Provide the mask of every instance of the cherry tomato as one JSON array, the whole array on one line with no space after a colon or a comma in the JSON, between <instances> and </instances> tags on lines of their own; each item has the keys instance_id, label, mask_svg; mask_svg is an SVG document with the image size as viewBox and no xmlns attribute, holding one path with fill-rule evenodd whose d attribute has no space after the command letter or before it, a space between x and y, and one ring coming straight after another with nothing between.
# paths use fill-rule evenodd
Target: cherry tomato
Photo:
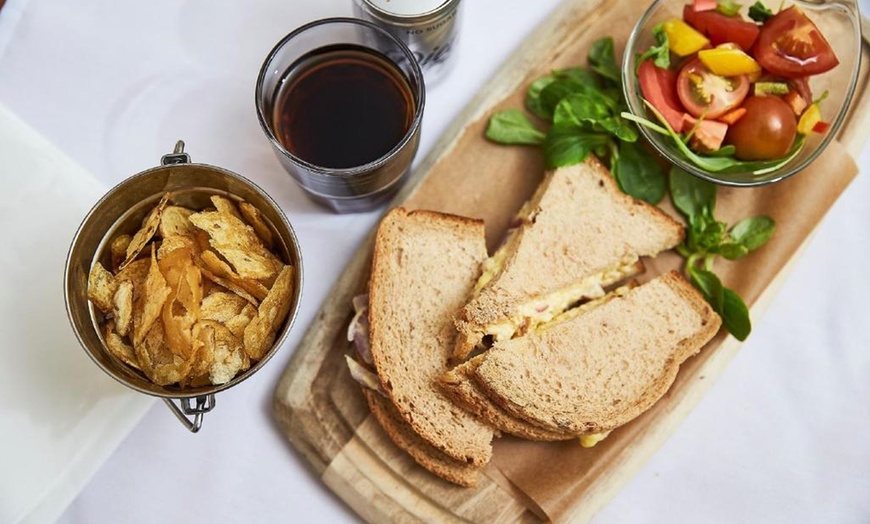
<instances>
[{"instance_id":1,"label":"cherry tomato","mask_svg":"<svg viewBox=\"0 0 870 524\"><path fill-rule=\"evenodd\" d=\"M778 13L764 23L754 48L754 58L770 73L790 78L810 76L826 72L835 67L839 62L831 47L818 28L798 7L793 6Z\"/></svg>"},{"instance_id":2,"label":"cherry tomato","mask_svg":"<svg viewBox=\"0 0 870 524\"><path fill-rule=\"evenodd\" d=\"M746 110L745 115L729 128L726 137L726 143L733 145L736 149L735 157L740 160L770 160L782 157L790 150L796 135L797 122L794 113L788 105L777 96L753 96L746 99L743 106Z\"/></svg>"},{"instance_id":3,"label":"cherry tomato","mask_svg":"<svg viewBox=\"0 0 870 524\"><path fill-rule=\"evenodd\" d=\"M684 21L709 38L713 46L728 43L734 43L746 52L753 46L759 34L759 29L757 25L751 22L743 20L739 16L731 17L722 14L716 11L696 11L691 4L684 6L683 15Z\"/></svg>"},{"instance_id":4,"label":"cherry tomato","mask_svg":"<svg viewBox=\"0 0 870 524\"><path fill-rule=\"evenodd\" d=\"M677 93L683 106L692 116L714 119L739 106L749 92L750 82L746 75L731 77L722 77L711 72L699 59L695 58L682 67L677 78Z\"/></svg>"},{"instance_id":5,"label":"cherry tomato","mask_svg":"<svg viewBox=\"0 0 870 524\"><path fill-rule=\"evenodd\" d=\"M684 121L683 117L685 113L680 103L675 89L676 75L674 71L657 67L651 59L645 59L638 68L638 78L643 96L664 118L676 132L681 132Z\"/></svg>"}]
</instances>

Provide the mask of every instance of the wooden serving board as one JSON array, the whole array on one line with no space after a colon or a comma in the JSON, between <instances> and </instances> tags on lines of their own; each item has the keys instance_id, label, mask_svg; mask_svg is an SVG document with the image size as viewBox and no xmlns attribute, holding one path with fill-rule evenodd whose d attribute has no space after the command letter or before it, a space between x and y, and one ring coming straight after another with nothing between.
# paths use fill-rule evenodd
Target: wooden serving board
<instances>
[{"instance_id":1,"label":"wooden serving board","mask_svg":"<svg viewBox=\"0 0 870 524\"><path fill-rule=\"evenodd\" d=\"M427 473L391 443L369 412L358 386L349 376L344 357L351 349L345 337L353 296L365 289L371 253L371 235L347 266L291 360L274 394L274 414L283 432L326 484L364 519L374 522L462 521L485 522L534 522L544 520L587 520L606 504L672 433L709 388L739 348L738 341L721 333L697 356L685 363L669 393L652 409L589 451L572 442L543 444L504 438L495 441L494 457L476 489L458 488ZM526 87L534 79L552 69L585 64L589 44L600 36L613 35L620 54L628 33L645 8L644 1L567 0L536 31L449 128L394 201L394 205L437 210L485 219L489 249L493 250L515 212L536 188L544 169L541 153L532 148L495 146L482 138L486 123L492 112L509 107L521 107ZM751 307L752 318L757 319L820 219L852 179L856 171L846 152L856 158L870 133L867 59L870 55L865 45L858 89L849 117L835 142L817 163L832 170L819 185L806 172L779 184L751 190L720 188L716 213L728 221L764 212L777 219L777 234L763 250L763 258L753 255L751 276L740 262L717 268L725 283L739 292ZM662 255L649 265L651 274L679 265L678 257ZM560 463L540 470L556 456Z\"/></svg>"}]
</instances>

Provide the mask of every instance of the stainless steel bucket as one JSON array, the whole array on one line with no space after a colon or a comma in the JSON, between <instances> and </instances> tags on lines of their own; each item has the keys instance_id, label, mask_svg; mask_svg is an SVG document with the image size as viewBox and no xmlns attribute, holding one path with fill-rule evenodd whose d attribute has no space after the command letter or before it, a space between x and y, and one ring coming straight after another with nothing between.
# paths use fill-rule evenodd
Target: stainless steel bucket
<instances>
[{"instance_id":1,"label":"stainless steel bucket","mask_svg":"<svg viewBox=\"0 0 870 524\"><path fill-rule=\"evenodd\" d=\"M161 398L184 425L193 433L201 428L203 415L215 407L215 393L232 387L253 375L277 352L293 325L301 300L303 280L302 256L294 230L277 204L261 189L248 179L227 170L206 164L191 163L190 158L183 150L184 144L179 140L173 153L163 156L159 166L131 176L110 190L87 214L73 239L66 263L64 289L67 312L75 334L88 355L103 371L122 384L136 391ZM100 324L100 315L87 298L88 271L97 260L108 266L110 240L120 233L131 233L138 229L144 216L159 200L165 192L172 192L174 200L195 208L203 208L209 205L208 197L213 194L240 197L253 205L263 214L279 240L275 249L285 262L295 267L290 312L284 324L279 330L273 345L258 362L225 384L196 387L158 386L140 373L120 362L108 352Z\"/></svg>"}]
</instances>

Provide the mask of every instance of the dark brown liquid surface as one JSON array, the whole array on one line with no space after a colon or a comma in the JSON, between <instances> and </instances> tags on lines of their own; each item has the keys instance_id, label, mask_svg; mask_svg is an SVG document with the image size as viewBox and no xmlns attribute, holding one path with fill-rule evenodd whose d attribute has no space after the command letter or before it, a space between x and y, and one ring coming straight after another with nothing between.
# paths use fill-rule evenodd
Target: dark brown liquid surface
<instances>
[{"instance_id":1,"label":"dark brown liquid surface","mask_svg":"<svg viewBox=\"0 0 870 524\"><path fill-rule=\"evenodd\" d=\"M397 145L408 131L414 115L414 99L407 81L400 71L384 57L366 48L350 45L320 48L302 58L290 69L276 98L273 120L277 138L292 154L312 164L327 168L347 168L363 165L383 157Z\"/></svg>"}]
</instances>

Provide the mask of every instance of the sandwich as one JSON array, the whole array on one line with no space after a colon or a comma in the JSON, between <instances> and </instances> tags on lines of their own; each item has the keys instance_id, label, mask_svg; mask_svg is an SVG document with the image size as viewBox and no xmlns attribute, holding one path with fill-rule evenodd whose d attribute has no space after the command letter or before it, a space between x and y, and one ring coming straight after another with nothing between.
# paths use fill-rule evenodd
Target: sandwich
<instances>
[{"instance_id":1,"label":"sandwich","mask_svg":"<svg viewBox=\"0 0 870 524\"><path fill-rule=\"evenodd\" d=\"M459 334L453 354L454 361L462 362L490 335L494 341L504 341L535 329L582 301L602 297L606 288L638 273L643 269L640 257L651 257L680 243L683 238L683 226L658 208L624 194L604 166L591 155L584 163L549 171L534 195L520 210L504 243L484 264L482 274L468 302L457 314L456 325Z\"/></svg>"},{"instance_id":2,"label":"sandwich","mask_svg":"<svg viewBox=\"0 0 870 524\"><path fill-rule=\"evenodd\" d=\"M680 366L686 359L695 354L715 335L721 325L721 319L697 291L679 274L672 271L602 302L586 311L510 340L497 342L477 361L471 378L486 396L512 416L549 431L583 435L604 435L643 413L662 397L674 381Z\"/></svg>"},{"instance_id":3,"label":"sandwich","mask_svg":"<svg viewBox=\"0 0 870 524\"><path fill-rule=\"evenodd\" d=\"M478 471L491 459L493 429L449 400L437 386L437 378L446 371L456 336L452 318L465 302L480 274L480 268L487 255L482 221L428 211L410 211L397 207L384 216L376 233L366 313L358 314L367 321L367 329L351 328L351 338L368 338L368 344L356 344L364 349L349 364L356 379L370 386L365 393L370 408L393 441L412 456L420 465L451 482L467 486L475 485Z\"/></svg>"}]
</instances>

